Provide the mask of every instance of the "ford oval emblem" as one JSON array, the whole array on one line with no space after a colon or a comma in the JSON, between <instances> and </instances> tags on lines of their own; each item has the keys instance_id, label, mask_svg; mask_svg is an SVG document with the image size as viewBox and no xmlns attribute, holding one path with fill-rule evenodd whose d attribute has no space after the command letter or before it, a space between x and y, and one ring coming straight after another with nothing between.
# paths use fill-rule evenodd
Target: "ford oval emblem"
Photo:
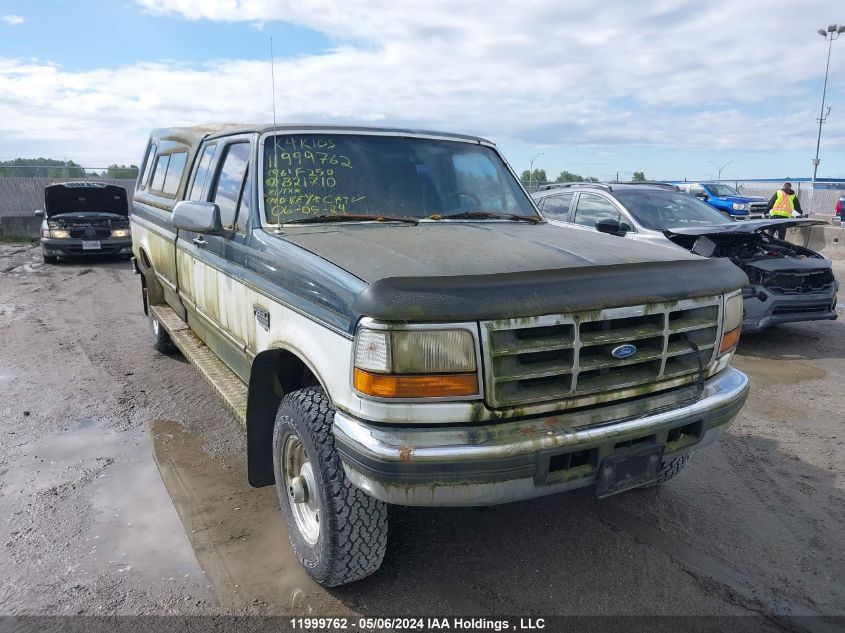
<instances>
[{"instance_id":1,"label":"ford oval emblem","mask_svg":"<svg viewBox=\"0 0 845 633\"><path fill-rule=\"evenodd\" d=\"M637 347L631 344L624 344L614 348L611 353L614 358L621 359L626 359L632 357L637 351Z\"/></svg>"}]
</instances>

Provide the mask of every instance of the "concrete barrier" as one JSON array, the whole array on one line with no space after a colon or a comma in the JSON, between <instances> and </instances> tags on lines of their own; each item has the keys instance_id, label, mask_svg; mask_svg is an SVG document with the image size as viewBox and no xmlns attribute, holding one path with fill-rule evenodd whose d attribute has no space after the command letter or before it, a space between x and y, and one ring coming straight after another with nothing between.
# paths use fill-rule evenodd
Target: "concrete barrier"
<instances>
[{"instance_id":1,"label":"concrete barrier","mask_svg":"<svg viewBox=\"0 0 845 633\"><path fill-rule=\"evenodd\" d=\"M820 226L794 227L787 230L787 241L821 253L830 259L845 260L845 229L837 226Z\"/></svg>"},{"instance_id":2,"label":"concrete barrier","mask_svg":"<svg viewBox=\"0 0 845 633\"><path fill-rule=\"evenodd\" d=\"M0 239L5 238L12 238L16 239L25 238L30 238L35 239L39 238L39 232L42 218L31 215L27 216L0 216Z\"/></svg>"}]
</instances>

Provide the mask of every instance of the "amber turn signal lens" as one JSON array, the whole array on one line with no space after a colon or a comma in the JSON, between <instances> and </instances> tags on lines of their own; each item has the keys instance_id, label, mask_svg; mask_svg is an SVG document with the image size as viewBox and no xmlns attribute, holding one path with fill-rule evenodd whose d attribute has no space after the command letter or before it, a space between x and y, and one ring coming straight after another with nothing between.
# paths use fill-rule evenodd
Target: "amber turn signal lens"
<instances>
[{"instance_id":1,"label":"amber turn signal lens","mask_svg":"<svg viewBox=\"0 0 845 633\"><path fill-rule=\"evenodd\" d=\"M737 328L728 332L723 335L719 354L723 353L735 347L738 343L740 336L740 328Z\"/></svg>"},{"instance_id":2,"label":"amber turn signal lens","mask_svg":"<svg viewBox=\"0 0 845 633\"><path fill-rule=\"evenodd\" d=\"M478 394L477 375L472 373L426 375L387 375L371 373L360 369L354 368L354 386L359 392L376 397L387 398L414 398L471 396Z\"/></svg>"}]
</instances>

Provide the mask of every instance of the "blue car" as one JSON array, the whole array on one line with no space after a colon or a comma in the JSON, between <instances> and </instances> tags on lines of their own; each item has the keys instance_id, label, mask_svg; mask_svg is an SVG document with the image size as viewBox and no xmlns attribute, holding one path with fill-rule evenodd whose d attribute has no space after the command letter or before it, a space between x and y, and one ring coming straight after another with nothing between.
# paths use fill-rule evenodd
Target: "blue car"
<instances>
[{"instance_id":1,"label":"blue car","mask_svg":"<svg viewBox=\"0 0 845 633\"><path fill-rule=\"evenodd\" d=\"M694 195L716 209L737 219L762 218L766 213L767 199L759 196L746 196L739 193L734 187L721 183L699 182L701 183L684 183L677 185L681 190Z\"/></svg>"}]
</instances>

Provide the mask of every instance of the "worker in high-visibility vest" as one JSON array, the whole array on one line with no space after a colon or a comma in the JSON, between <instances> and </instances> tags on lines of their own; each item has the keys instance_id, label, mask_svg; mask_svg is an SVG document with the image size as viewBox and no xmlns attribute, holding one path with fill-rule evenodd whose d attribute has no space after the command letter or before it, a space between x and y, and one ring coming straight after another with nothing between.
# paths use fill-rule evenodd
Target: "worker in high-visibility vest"
<instances>
[{"instance_id":1,"label":"worker in high-visibility vest","mask_svg":"<svg viewBox=\"0 0 845 633\"><path fill-rule=\"evenodd\" d=\"M767 210L771 218L779 218L790 219L797 214L801 216L802 212L800 202L790 182L785 182L783 186L772 196L767 205ZM775 230L779 240L785 239L786 227L780 227Z\"/></svg>"}]
</instances>

